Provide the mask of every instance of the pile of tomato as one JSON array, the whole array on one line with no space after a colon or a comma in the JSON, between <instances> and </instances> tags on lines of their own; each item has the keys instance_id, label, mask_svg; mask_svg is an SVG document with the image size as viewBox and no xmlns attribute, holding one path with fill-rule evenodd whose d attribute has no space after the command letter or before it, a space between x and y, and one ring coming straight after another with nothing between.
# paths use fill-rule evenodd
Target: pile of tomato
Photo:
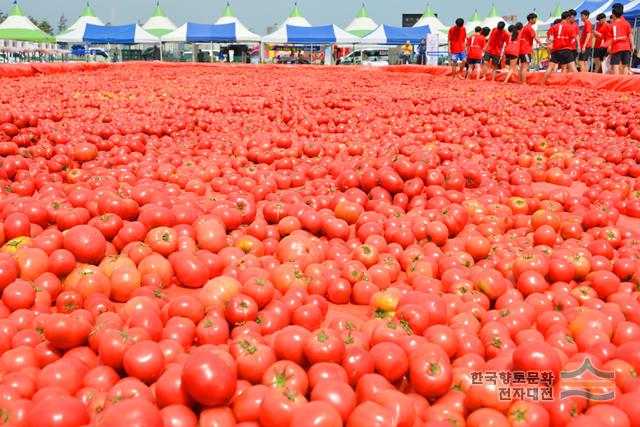
<instances>
[{"instance_id":1,"label":"pile of tomato","mask_svg":"<svg viewBox=\"0 0 640 427\"><path fill-rule=\"evenodd\" d=\"M483 82L461 82L420 74L343 68L136 65L113 66L103 71L0 80L0 426L156 426L331 427L640 426L640 216L640 95L572 88L515 87ZM494 379L511 378L507 387ZM575 374L564 381L561 372Z\"/></svg>"}]
</instances>

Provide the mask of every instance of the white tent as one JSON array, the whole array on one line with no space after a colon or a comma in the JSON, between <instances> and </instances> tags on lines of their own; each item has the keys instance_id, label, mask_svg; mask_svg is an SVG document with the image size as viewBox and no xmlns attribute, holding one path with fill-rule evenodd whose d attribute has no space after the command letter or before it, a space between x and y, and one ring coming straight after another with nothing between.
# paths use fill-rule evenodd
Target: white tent
<instances>
[{"instance_id":1,"label":"white tent","mask_svg":"<svg viewBox=\"0 0 640 427\"><path fill-rule=\"evenodd\" d=\"M310 27L311 25L307 20L301 13L296 2L294 5L294 9L284 22L282 26L288 25L300 27Z\"/></svg>"},{"instance_id":2,"label":"white tent","mask_svg":"<svg viewBox=\"0 0 640 427\"><path fill-rule=\"evenodd\" d=\"M247 41L256 42L260 41L261 37L248 29L237 17L232 10L228 2L222 14L215 23L216 25L231 24L235 24L236 28L236 33L238 40L243 41Z\"/></svg>"},{"instance_id":3,"label":"white tent","mask_svg":"<svg viewBox=\"0 0 640 427\"><path fill-rule=\"evenodd\" d=\"M499 22L505 22L503 18L499 15L495 6L496 5L492 5L492 7L488 15L482 22L481 26L484 27L492 28L496 27Z\"/></svg>"},{"instance_id":4,"label":"white tent","mask_svg":"<svg viewBox=\"0 0 640 427\"><path fill-rule=\"evenodd\" d=\"M63 36L68 33L79 28L83 29L87 24L98 25L104 25L103 21L98 17L93 10L88 1L86 6L82 13L74 23L65 30L58 35L58 37Z\"/></svg>"},{"instance_id":5,"label":"white tent","mask_svg":"<svg viewBox=\"0 0 640 427\"><path fill-rule=\"evenodd\" d=\"M28 18L24 14L15 0L14 1L14 6L6 19L0 25L0 39L7 40L11 40L35 42L45 42L52 39L52 37L41 30Z\"/></svg>"},{"instance_id":6,"label":"white tent","mask_svg":"<svg viewBox=\"0 0 640 427\"><path fill-rule=\"evenodd\" d=\"M363 4L358 14L345 29L348 32L359 37L363 37L370 33L371 31L375 30L378 26L374 20L368 16L366 9L364 4Z\"/></svg>"},{"instance_id":7,"label":"white tent","mask_svg":"<svg viewBox=\"0 0 640 427\"><path fill-rule=\"evenodd\" d=\"M470 19L465 25L466 30L468 34L474 32L475 27L483 25L482 24L482 22L478 13L477 9L476 9Z\"/></svg>"},{"instance_id":8,"label":"white tent","mask_svg":"<svg viewBox=\"0 0 640 427\"><path fill-rule=\"evenodd\" d=\"M559 3L554 10L555 11L551 12L549 18L543 22L539 23L538 22L538 26L537 30L540 31L544 31L550 28L555 20L561 18L562 9L561 8Z\"/></svg>"},{"instance_id":9,"label":"white tent","mask_svg":"<svg viewBox=\"0 0 640 427\"><path fill-rule=\"evenodd\" d=\"M147 21L142 28L149 33L157 37L161 37L177 29L177 27L167 16L160 6L159 0L151 17Z\"/></svg>"},{"instance_id":10,"label":"white tent","mask_svg":"<svg viewBox=\"0 0 640 427\"><path fill-rule=\"evenodd\" d=\"M222 24L203 24L187 22L176 30L161 37L162 42L196 42L200 43L205 42L258 42L262 39L260 36L251 32L240 23L233 22Z\"/></svg>"},{"instance_id":11,"label":"white tent","mask_svg":"<svg viewBox=\"0 0 640 427\"><path fill-rule=\"evenodd\" d=\"M438 32L447 33L449 29L436 17L431 8L428 4L424 13L420 19L416 23L413 27L419 27L428 26L433 33Z\"/></svg>"},{"instance_id":12,"label":"white tent","mask_svg":"<svg viewBox=\"0 0 640 427\"><path fill-rule=\"evenodd\" d=\"M274 32L262 38L263 43L270 44L333 44L350 45L360 43L360 38L334 25L318 26L295 26L285 24Z\"/></svg>"}]
</instances>

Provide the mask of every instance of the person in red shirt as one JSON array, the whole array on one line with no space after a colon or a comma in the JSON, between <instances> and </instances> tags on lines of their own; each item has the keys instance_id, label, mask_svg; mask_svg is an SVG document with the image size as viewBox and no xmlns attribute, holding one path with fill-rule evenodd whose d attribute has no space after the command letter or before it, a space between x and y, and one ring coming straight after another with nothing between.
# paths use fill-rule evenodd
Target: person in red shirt
<instances>
[{"instance_id":1,"label":"person in red shirt","mask_svg":"<svg viewBox=\"0 0 640 427\"><path fill-rule=\"evenodd\" d=\"M506 25L504 21L500 21L497 25L490 33L483 65L484 79L486 79L488 68L488 64L491 64L492 68L492 80L495 81L497 71L500 66L503 49L504 46L508 43L510 35L505 29Z\"/></svg>"},{"instance_id":2,"label":"person in red shirt","mask_svg":"<svg viewBox=\"0 0 640 427\"><path fill-rule=\"evenodd\" d=\"M533 42L536 41L538 45L543 46L543 44L538 37L534 28L538 17L536 13L530 13L527 17L528 24L523 27L520 36L521 39L519 60L520 64L520 69L519 76L520 84L525 85L526 83L526 78L532 58L533 50Z\"/></svg>"},{"instance_id":3,"label":"person in red shirt","mask_svg":"<svg viewBox=\"0 0 640 427\"><path fill-rule=\"evenodd\" d=\"M600 13L597 17L597 23L594 32L595 37L594 46L594 71L597 73L602 73L602 63L608 55L605 38L609 31L609 25L607 21L605 13Z\"/></svg>"},{"instance_id":4,"label":"person in red shirt","mask_svg":"<svg viewBox=\"0 0 640 427\"><path fill-rule=\"evenodd\" d=\"M580 29L579 25L577 21L577 12L573 9L571 9L567 12L569 12L571 19L571 23L579 37L580 34ZM578 62L579 52L579 40L577 41L572 41L571 45L573 49L574 53L574 62Z\"/></svg>"},{"instance_id":5,"label":"person in red shirt","mask_svg":"<svg viewBox=\"0 0 640 427\"><path fill-rule=\"evenodd\" d=\"M583 28L580 35L579 54L578 58L580 70L582 72L589 72L589 60L592 56L593 52L592 45L593 38L592 40L593 29L591 21L589 19L590 12L584 9L581 13L581 20L583 23Z\"/></svg>"},{"instance_id":6,"label":"person in red shirt","mask_svg":"<svg viewBox=\"0 0 640 427\"><path fill-rule=\"evenodd\" d=\"M633 45L634 43L631 27L629 23L623 16L624 10L624 6L619 3L615 3L612 7L612 23L608 33L611 35L611 44L609 51L611 58L612 74L619 74L624 75L628 74L631 57L631 53L634 49Z\"/></svg>"},{"instance_id":7,"label":"person in red shirt","mask_svg":"<svg viewBox=\"0 0 640 427\"><path fill-rule=\"evenodd\" d=\"M563 12L561 17L562 21L550 29L549 38L553 40L551 50L551 55L550 64L540 84L545 85L548 78L551 74L556 72L559 66L567 65L570 72L575 72L575 56L573 46L579 43L578 35L573 24L573 18L570 12Z\"/></svg>"},{"instance_id":8,"label":"person in red shirt","mask_svg":"<svg viewBox=\"0 0 640 427\"><path fill-rule=\"evenodd\" d=\"M466 30L464 27L464 21L462 18L458 18L454 26L449 29L448 36L448 41L449 59L452 69L452 77L456 79L459 70L462 79L463 78L463 74L466 63L467 54L465 49L466 37ZM461 64L458 71L458 63Z\"/></svg>"},{"instance_id":9,"label":"person in red shirt","mask_svg":"<svg viewBox=\"0 0 640 427\"><path fill-rule=\"evenodd\" d=\"M476 72L476 79L480 81L482 61L486 45L486 37L481 30L468 38L467 45L468 49L467 60L469 67L467 78L471 78L474 72Z\"/></svg>"},{"instance_id":10,"label":"person in red shirt","mask_svg":"<svg viewBox=\"0 0 640 427\"><path fill-rule=\"evenodd\" d=\"M508 67L508 71L504 83L509 82L512 76L518 75L518 62L520 51L520 35L523 28L523 24L519 22L509 27L510 36L504 50Z\"/></svg>"}]
</instances>

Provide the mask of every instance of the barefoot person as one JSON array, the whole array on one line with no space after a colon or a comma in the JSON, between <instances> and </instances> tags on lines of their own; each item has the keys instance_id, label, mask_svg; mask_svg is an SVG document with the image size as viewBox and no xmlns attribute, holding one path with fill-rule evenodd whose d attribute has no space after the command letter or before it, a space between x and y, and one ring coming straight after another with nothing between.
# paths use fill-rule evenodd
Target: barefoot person
<instances>
[{"instance_id":1,"label":"barefoot person","mask_svg":"<svg viewBox=\"0 0 640 427\"><path fill-rule=\"evenodd\" d=\"M539 46L543 46L543 44L538 37L534 28L537 22L538 15L534 13L530 13L527 17L527 23L521 31L521 40L519 62L520 63L519 78L520 84L526 85L526 79L532 59L533 51L533 46L534 40Z\"/></svg>"},{"instance_id":2,"label":"barefoot person","mask_svg":"<svg viewBox=\"0 0 640 427\"><path fill-rule=\"evenodd\" d=\"M466 42L466 30L464 27L464 20L459 17L456 21L454 26L449 29L448 36L448 42L449 58L452 69L452 77L456 78L459 72L461 78L464 78L464 72L467 56L465 48ZM459 69L458 68L458 63L460 64Z\"/></svg>"},{"instance_id":3,"label":"barefoot person","mask_svg":"<svg viewBox=\"0 0 640 427\"><path fill-rule=\"evenodd\" d=\"M600 13L597 17L597 24L594 33L595 37L594 48L594 71L597 73L602 73L602 64L607 56L608 55L605 38L609 33L609 25L607 21L605 13Z\"/></svg>"},{"instance_id":4,"label":"barefoot person","mask_svg":"<svg viewBox=\"0 0 640 427\"><path fill-rule=\"evenodd\" d=\"M589 19L590 12L584 9L581 13L581 20L583 23L583 28L581 32L580 37L578 64L581 72L589 72L589 60L592 56L593 51L592 46L592 40L593 29L591 21Z\"/></svg>"},{"instance_id":5,"label":"barefoot person","mask_svg":"<svg viewBox=\"0 0 640 427\"><path fill-rule=\"evenodd\" d=\"M476 76L476 80L480 80L481 74L482 60L484 53L486 43L486 39L482 32L482 27L480 30L470 37L468 41L468 57L467 62L469 65L469 70L466 78L472 78L475 71Z\"/></svg>"},{"instance_id":6,"label":"barefoot person","mask_svg":"<svg viewBox=\"0 0 640 427\"><path fill-rule=\"evenodd\" d=\"M561 17L562 21L558 24L551 28L549 35L553 40L551 51L551 57L549 66L543 77L541 84L545 85L550 75L556 72L559 66L566 65L570 72L575 72L575 56L573 47L574 43L579 43L578 35L573 24L573 18L569 12L563 12Z\"/></svg>"},{"instance_id":7,"label":"barefoot person","mask_svg":"<svg viewBox=\"0 0 640 427\"><path fill-rule=\"evenodd\" d=\"M484 57L483 71L484 75L484 79L486 79L488 70L488 66L490 63L492 70L492 80L495 81L497 71L500 67L501 59L504 46L509 42L510 34L505 29L506 25L504 21L500 21L497 25L490 33L485 56Z\"/></svg>"},{"instance_id":8,"label":"barefoot person","mask_svg":"<svg viewBox=\"0 0 640 427\"><path fill-rule=\"evenodd\" d=\"M611 44L609 51L611 56L610 60L612 69L612 74L627 75L629 72L629 68L631 60L631 54L634 49L634 44L633 35L630 24L623 16L624 10L624 6L620 3L615 3L612 7L612 21L609 33L611 36Z\"/></svg>"},{"instance_id":9,"label":"barefoot person","mask_svg":"<svg viewBox=\"0 0 640 427\"><path fill-rule=\"evenodd\" d=\"M505 83L509 82L512 76L518 76L518 60L520 52L520 34L523 28L523 24L519 22L509 27L510 37L505 47L505 57L508 67L508 71L504 81Z\"/></svg>"}]
</instances>

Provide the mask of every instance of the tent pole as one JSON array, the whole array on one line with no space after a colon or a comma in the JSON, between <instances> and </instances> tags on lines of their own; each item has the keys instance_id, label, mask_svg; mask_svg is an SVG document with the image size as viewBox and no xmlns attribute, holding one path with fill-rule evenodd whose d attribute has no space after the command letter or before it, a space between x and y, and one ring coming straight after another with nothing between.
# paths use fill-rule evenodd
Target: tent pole
<instances>
[{"instance_id":1,"label":"tent pole","mask_svg":"<svg viewBox=\"0 0 640 427\"><path fill-rule=\"evenodd\" d=\"M161 40L160 45L160 61L163 62L163 44Z\"/></svg>"},{"instance_id":2,"label":"tent pole","mask_svg":"<svg viewBox=\"0 0 640 427\"><path fill-rule=\"evenodd\" d=\"M211 41L210 44L210 63L213 63L213 41Z\"/></svg>"},{"instance_id":3,"label":"tent pole","mask_svg":"<svg viewBox=\"0 0 640 427\"><path fill-rule=\"evenodd\" d=\"M260 51L259 60L260 60L260 64L263 64L264 62L264 47L262 41L260 41L259 47Z\"/></svg>"}]
</instances>

